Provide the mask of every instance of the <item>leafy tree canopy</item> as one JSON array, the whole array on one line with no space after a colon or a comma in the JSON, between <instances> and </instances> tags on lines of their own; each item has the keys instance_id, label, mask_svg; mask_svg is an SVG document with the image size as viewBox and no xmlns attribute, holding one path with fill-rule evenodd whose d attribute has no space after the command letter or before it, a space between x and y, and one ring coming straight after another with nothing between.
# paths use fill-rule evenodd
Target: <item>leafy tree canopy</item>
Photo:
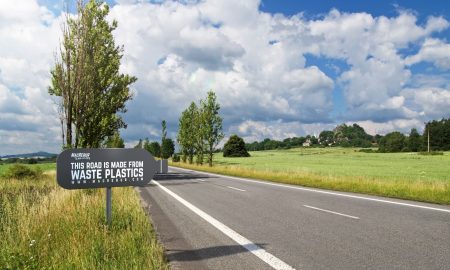
<instances>
[{"instance_id":1,"label":"leafy tree canopy","mask_svg":"<svg viewBox=\"0 0 450 270\"><path fill-rule=\"evenodd\" d=\"M250 155L247 151L245 147L245 143L243 139L236 135L232 135L229 139L225 144L223 150L223 156L226 157L249 157Z\"/></svg>"}]
</instances>

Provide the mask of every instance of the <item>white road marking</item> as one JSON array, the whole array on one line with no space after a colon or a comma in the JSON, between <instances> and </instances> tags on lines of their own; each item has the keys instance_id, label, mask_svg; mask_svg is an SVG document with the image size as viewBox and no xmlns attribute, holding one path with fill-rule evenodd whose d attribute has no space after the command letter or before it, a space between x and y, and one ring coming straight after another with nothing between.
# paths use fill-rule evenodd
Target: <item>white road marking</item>
<instances>
[{"instance_id":1,"label":"white road marking","mask_svg":"<svg viewBox=\"0 0 450 270\"><path fill-rule=\"evenodd\" d=\"M302 187L292 186L274 183L269 182L265 182L264 180L259 181L223 175L211 173L200 172L201 173L208 175L222 177L236 180L240 181L244 181L256 183L264 185L268 185L300 190L324 194L344 197L364 200L377 202L403 206L423 209L443 212L450 213L450 209L446 209L426 206L407 203L398 202L386 200L353 195L339 193L321 190ZM177 169L190 171L182 168L173 167ZM194 172L199 173L199 171Z\"/></svg>"},{"instance_id":2,"label":"white road marking","mask_svg":"<svg viewBox=\"0 0 450 270\"><path fill-rule=\"evenodd\" d=\"M338 215L354 219L360 219L359 217L348 215L333 211L328 210L315 207L307 205L302 205L305 207L329 213Z\"/></svg>"},{"instance_id":3,"label":"white road marking","mask_svg":"<svg viewBox=\"0 0 450 270\"><path fill-rule=\"evenodd\" d=\"M241 189L229 186L225 186L228 188L239 191L245 192L246 190Z\"/></svg>"},{"instance_id":4,"label":"white road marking","mask_svg":"<svg viewBox=\"0 0 450 270\"><path fill-rule=\"evenodd\" d=\"M199 181L204 182L207 180L200 179Z\"/></svg>"},{"instance_id":5,"label":"white road marking","mask_svg":"<svg viewBox=\"0 0 450 270\"><path fill-rule=\"evenodd\" d=\"M154 180L150 182L156 185L189 209L209 223L236 242L252 253L270 266L275 269L285 270L293 270L295 269L284 262L249 240L214 218L179 196L170 190Z\"/></svg>"}]
</instances>

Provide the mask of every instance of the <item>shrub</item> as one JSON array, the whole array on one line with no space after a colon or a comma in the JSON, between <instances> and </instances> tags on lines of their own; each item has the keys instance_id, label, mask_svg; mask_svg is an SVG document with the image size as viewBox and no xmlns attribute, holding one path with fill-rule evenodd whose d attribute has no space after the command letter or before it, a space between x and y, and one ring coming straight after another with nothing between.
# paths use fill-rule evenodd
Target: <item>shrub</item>
<instances>
[{"instance_id":1,"label":"shrub","mask_svg":"<svg viewBox=\"0 0 450 270\"><path fill-rule=\"evenodd\" d=\"M392 132L385 135L379 142L379 151L382 152L400 152L407 146L405 142L406 138L405 137L402 133L398 132Z\"/></svg>"},{"instance_id":2,"label":"shrub","mask_svg":"<svg viewBox=\"0 0 450 270\"><path fill-rule=\"evenodd\" d=\"M37 164L38 163L37 159L31 158L27 160L27 164Z\"/></svg>"},{"instance_id":3,"label":"shrub","mask_svg":"<svg viewBox=\"0 0 450 270\"><path fill-rule=\"evenodd\" d=\"M172 161L175 162L180 162L180 156L178 154L174 154L172 158Z\"/></svg>"},{"instance_id":4,"label":"shrub","mask_svg":"<svg viewBox=\"0 0 450 270\"><path fill-rule=\"evenodd\" d=\"M165 138L163 142L162 141L162 145L161 149L162 153L161 154L162 158L166 159L172 156L174 153L175 148L173 140L169 138Z\"/></svg>"},{"instance_id":5,"label":"shrub","mask_svg":"<svg viewBox=\"0 0 450 270\"><path fill-rule=\"evenodd\" d=\"M250 155L247 151L245 147L245 143L244 140L236 135L232 135L229 139L225 144L223 150L223 156L226 157L249 157Z\"/></svg>"},{"instance_id":6,"label":"shrub","mask_svg":"<svg viewBox=\"0 0 450 270\"><path fill-rule=\"evenodd\" d=\"M359 149L358 152L371 153L376 153L378 152L373 149L369 148L362 148L364 149Z\"/></svg>"},{"instance_id":7,"label":"shrub","mask_svg":"<svg viewBox=\"0 0 450 270\"><path fill-rule=\"evenodd\" d=\"M38 167L32 168L28 166L21 164L13 164L7 169L5 175L4 173L4 177L9 178L19 179L30 178L37 178L41 176L42 174L42 170Z\"/></svg>"},{"instance_id":8,"label":"shrub","mask_svg":"<svg viewBox=\"0 0 450 270\"><path fill-rule=\"evenodd\" d=\"M146 150L155 157L160 157L160 152L161 148L159 143L155 141L149 143L147 142L144 143L144 149Z\"/></svg>"},{"instance_id":9,"label":"shrub","mask_svg":"<svg viewBox=\"0 0 450 270\"><path fill-rule=\"evenodd\" d=\"M430 152L420 152L417 154L422 155L442 155L445 153L436 151L432 151Z\"/></svg>"}]
</instances>

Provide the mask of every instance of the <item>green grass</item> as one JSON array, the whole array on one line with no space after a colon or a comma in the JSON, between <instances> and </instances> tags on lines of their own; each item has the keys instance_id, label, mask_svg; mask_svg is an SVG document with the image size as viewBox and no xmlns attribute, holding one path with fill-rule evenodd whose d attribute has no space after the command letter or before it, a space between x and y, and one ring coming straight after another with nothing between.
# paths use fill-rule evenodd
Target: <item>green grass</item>
<instances>
[{"instance_id":1,"label":"green grass","mask_svg":"<svg viewBox=\"0 0 450 270\"><path fill-rule=\"evenodd\" d=\"M444 204L450 204L450 153L436 156L425 156L414 153L370 153L358 152L358 149L340 148L296 148L298 149L250 152L251 158L224 158L221 153L215 154L215 164L213 168L194 166L182 163L172 163L173 165L193 168L232 175L321 188L370 194Z\"/></svg>"},{"instance_id":2,"label":"green grass","mask_svg":"<svg viewBox=\"0 0 450 270\"><path fill-rule=\"evenodd\" d=\"M139 197L133 188L113 188L112 224L109 229L105 224L105 193L103 189L87 190L65 190L56 185L55 171L48 171L39 179L28 180L20 179L0 179L0 265L2 269L169 269L163 254L163 249L158 243L153 228L140 203ZM55 165L35 165L50 168Z\"/></svg>"},{"instance_id":3,"label":"green grass","mask_svg":"<svg viewBox=\"0 0 450 270\"><path fill-rule=\"evenodd\" d=\"M54 163L42 163L38 164L34 164L30 165L28 164L24 164L22 165L28 166L32 168L39 168L43 171L52 170L56 168L56 164ZM9 167L10 167L14 164L0 164L0 177L2 177Z\"/></svg>"}]
</instances>

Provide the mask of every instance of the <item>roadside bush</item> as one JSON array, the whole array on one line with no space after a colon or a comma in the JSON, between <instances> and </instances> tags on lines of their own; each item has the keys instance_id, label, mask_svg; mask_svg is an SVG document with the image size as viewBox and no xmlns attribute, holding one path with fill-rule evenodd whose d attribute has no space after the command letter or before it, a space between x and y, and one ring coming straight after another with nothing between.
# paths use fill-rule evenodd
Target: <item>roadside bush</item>
<instances>
[{"instance_id":1,"label":"roadside bush","mask_svg":"<svg viewBox=\"0 0 450 270\"><path fill-rule=\"evenodd\" d=\"M223 148L223 156L226 157L249 157L250 155L247 151L245 147L245 143L244 140L236 135L232 135L229 139L225 144Z\"/></svg>"},{"instance_id":2,"label":"roadside bush","mask_svg":"<svg viewBox=\"0 0 450 270\"><path fill-rule=\"evenodd\" d=\"M37 159L31 158L27 160L27 164L37 164L38 163Z\"/></svg>"},{"instance_id":3,"label":"roadside bush","mask_svg":"<svg viewBox=\"0 0 450 270\"><path fill-rule=\"evenodd\" d=\"M362 148L364 149L359 149L358 152L371 153L375 153L379 152L371 148Z\"/></svg>"},{"instance_id":4,"label":"roadside bush","mask_svg":"<svg viewBox=\"0 0 450 270\"><path fill-rule=\"evenodd\" d=\"M174 154L172 158L172 161L175 162L180 162L180 156L178 154Z\"/></svg>"},{"instance_id":5,"label":"roadside bush","mask_svg":"<svg viewBox=\"0 0 450 270\"><path fill-rule=\"evenodd\" d=\"M406 140L405 136L401 133L396 131L397 132L392 132L387 134L382 138L380 139L379 144L379 151L384 153L385 152L389 152L391 153L396 152L400 152L407 146L405 140L406 142Z\"/></svg>"},{"instance_id":6,"label":"roadside bush","mask_svg":"<svg viewBox=\"0 0 450 270\"><path fill-rule=\"evenodd\" d=\"M42 171L39 167L32 168L28 166L21 164L12 164L6 171L4 175L5 178L16 179L33 178L37 178L41 176L42 175Z\"/></svg>"},{"instance_id":7,"label":"roadside bush","mask_svg":"<svg viewBox=\"0 0 450 270\"><path fill-rule=\"evenodd\" d=\"M432 151L430 152L420 152L417 154L422 155L442 155L445 153L436 151Z\"/></svg>"}]
</instances>

